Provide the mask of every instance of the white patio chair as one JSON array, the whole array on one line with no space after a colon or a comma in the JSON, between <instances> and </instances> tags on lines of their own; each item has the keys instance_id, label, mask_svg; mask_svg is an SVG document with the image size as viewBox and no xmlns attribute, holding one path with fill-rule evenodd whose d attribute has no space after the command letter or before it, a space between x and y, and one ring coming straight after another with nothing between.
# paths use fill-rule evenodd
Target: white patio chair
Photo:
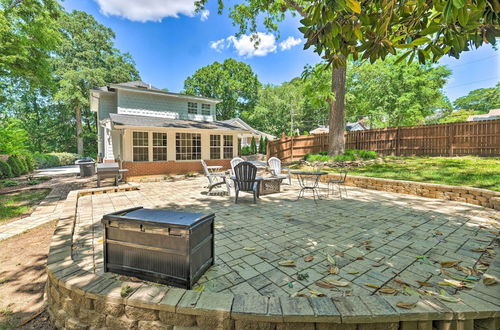
<instances>
[{"instance_id":1,"label":"white patio chair","mask_svg":"<svg viewBox=\"0 0 500 330\"><path fill-rule=\"evenodd\" d=\"M230 162L231 168L231 176L235 176L235 174L234 169L236 165L242 162L244 162L244 160L242 158L237 157L233 158Z\"/></svg>"},{"instance_id":2,"label":"white patio chair","mask_svg":"<svg viewBox=\"0 0 500 330\"><path fill-rule=\"evenodd\" d=\"M288 179L289 183L290 186L291 184L291 176L290 171L289 169L285 169L281 167L281 160L275 157L271 157L268 161L269 168L271 172L271 173L274 177L278 177L286 179Z\"/></svg>"},{"instance_id":3,"label":"white patio chair","mask_svg":"<svg viewBox=\"0 0 500 330\"><path fill-rule=\"evenodd\" d=\"M200 160L203 167L205 176L208 178L209 184L207 187L209 190L207 194L210 195L213 188L224 185L226 185L227 193L229 196L230 192L229 182L226 178L226 173L224 172L216 171L222 169L222 166L208 166L204 160Z\"/></svg>"}]
</instances>

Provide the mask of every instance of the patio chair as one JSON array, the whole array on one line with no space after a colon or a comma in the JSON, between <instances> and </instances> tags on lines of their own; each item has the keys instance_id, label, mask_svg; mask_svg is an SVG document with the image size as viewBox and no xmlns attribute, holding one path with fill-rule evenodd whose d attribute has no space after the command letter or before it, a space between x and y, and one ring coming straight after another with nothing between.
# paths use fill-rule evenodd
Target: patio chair
<instances>
[{"instance_id":1,"label":"patio chair","mask_svg":"<svg viewBox=\"0 0 500 330\"><path fill-rule=\"evenodd\" d=\"M233 176L235 175L234 171L234 167L238 164L242 162L244 162L244 160L242 158L236 157L234 158L230 161L231 169L231 176Z\"/></svg>"},{"instance_id":2,"label":"patio chair","mask_svg":"<svg viewBox=\"0 0 500 330\"><path fill-rule=\"evenodd\" d=\"M281 160L275 157L271 157L268 161L269 168L273 176L282 178L287 179L288 179L289 183L290 186L291 184L291 177L290 170L288 169L283 169L281 166ZM286 173L283 172L286 171Z\"/></svg>"},{"instance_id":3,"label":"patio chair","mask_svg":"<svg viewBox=\"0 0 500 330\"><path fill-rule=\"evenodd\" d=\"M230 192L230 188L229 183L226 179L226 173L224 172L217 172L213 170L220 170L222 166L207 166L206 162L204 160L200 160L203 167L205 176L206 176L210 184L206 187L209 189L207 194L210 195L213 188L224 185L226 185L227 193L229 196Z\"/></svg>"},{"instance_id":4,"label":"patio chair","mask_svg":"<svg viewBox=\"0 0 500 330\"><path fill-rule=\"evenodd\" d=\"M347 169L341 169L339 173L339 178L335 179L329 179L327 182L327 196L329 196L331 191L333 195L335 188L336 186L338 189L340 198L342 199L342 189L344 190L346 198L347 196L347 190L345 185L345 181L347 176Z\"/></svg>"},{"instance_id":5,"label":"patio chair","mask_svg":"<svg viewBox=\"0 0 500 330\"><path fill-rule=\"evenodd\" d=\"M235 175L230 178L234 181L235 195L235 203L238 203L239 191L247 192L253 192L253 201L255 204L258 197L259 199L259 190L260 180L256 178L257 172L257 166L245 161L238 164L234 167L234 171Z\"/></svg>"}]
</instances>

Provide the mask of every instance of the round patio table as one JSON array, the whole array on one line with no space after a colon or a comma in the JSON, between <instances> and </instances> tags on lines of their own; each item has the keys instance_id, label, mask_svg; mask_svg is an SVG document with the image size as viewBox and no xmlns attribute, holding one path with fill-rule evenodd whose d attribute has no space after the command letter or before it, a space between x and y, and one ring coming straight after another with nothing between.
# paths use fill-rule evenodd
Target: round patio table
<instances>
[{"instance_id":1,"label":"round patio table","mask_svg":"<svg viewBox=\"0 0 500 330\"><path fill-rule=\"evenodd\" d=\"M318 185L321 176L329 174L327 172L313 171L293 171L290 173L297 175L297 176L301 189L297 198L297 200L304 196L306 190L311 190L313 194L314 200L316 203L316 198L321 199L319 193L319 189Z\"/></svg>"}]
</instances>

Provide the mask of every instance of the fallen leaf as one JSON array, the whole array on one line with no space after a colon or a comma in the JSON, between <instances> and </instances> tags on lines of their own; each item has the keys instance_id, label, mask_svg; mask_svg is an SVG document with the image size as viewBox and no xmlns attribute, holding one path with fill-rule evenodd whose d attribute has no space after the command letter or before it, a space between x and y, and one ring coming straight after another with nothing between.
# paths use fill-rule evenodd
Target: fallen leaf
<instances>
[{"instance_id":1,"label":"fallen leaf","mask_svg":"<svg viewBox=\"0 0 500 330\"><path fill-rule=\"evenodd\" d=\"M458 263L455 261L444 261L440 262L441 267L444 268L450 268L455 267Z\"/></svg>"},{"instance_id":2,"label":"fallen leaf","mask_svg":"<svg viewBox=\"0 0 500 330\"><path fill-rule=\"evenodd\" d=\"M295 292L291 294L291 297L306 297L308 296L304 293L299 292Z\"/></svg>"},{"instance_id":3,"label":"fallen leaf","mask_svg":"<svg viewBox=\"0 0 500 330\"><path fill-rule=\"evenodd\" d=\"M314 256L306 256L305 258L304 256L304 261L306 262L310 262L314 260Z\"/></svg>"},{"instance_id":4,"label":"fallen leaf","mask_svg":"<svg viewBox=\"0 0 500 330\"><path fill-rule=\"evenodd\" d=\"M336 275L340 272L339 271L338 267L331 265L330 265L328 269L328 272L331 274Z\"/></svg>"},{"instance_id":5,"label":"fallen leaf","mask_svg":"<svg viewBox=\"0 0 500 330\"><path fill-rule=\"evenodd\" d=\"M369 251L369 250L373 249L373 247L369 245L365 246L365 249Z\"/></svg>"},{"instance_id":6,"label":"fallen leaf","mask_svg":"<svg viewBox=\"0 0 500 330\"><path fill-rule=\"evenodd\" d=\"M445 295L436 295L438 299L449 302L456 303L462 301L460 298L456 298L451 296Z\"/></svg>"},{"instance_id":7,"label":"fallen leaf","mask_svg":"<svg viewBox=\"0 0 500 330\"><path fill-rule=\"evenodd\" d=\"M381 287L377 285L376 284L368 283L363 283L364 285L368 287L373 288L379 289Z\"/></svg>"},{"instance_id":8,"label":"fallen leaf","mask_svg":"<svg viewBox=\"0 0 500 330\"><path fill-rule=\"evenodd\" d=\"M371 243L371 240L367 240L360 243L363 245L367 245Z\"/></svg>"},{"instance_id":9,"label":"fallen leaf","mask_svg":"<svg viewBox=\"0 0 500 330\"><path fill-rule=\"evenodd\" d=\"M300 272L297 276L297 279L300 280L306 280L309 276L309 274L308 273L304 273L300 274Z\"/></svg>"},{"instance_id":10,"label":"fallen leaf","mask_svg":"<svg viewBox=\"0 0 500 330\"><path fill-rule=\"evenodd\" d=\"M348 272L348 274L354 275L359 273L359 271L352 271Z\"/></svg>"},{"instance_id":11,"label":"fallen leaf","mask_svg":"<svg viewBox=\"0 0 500 330\"><path fill-rule=\"evenodd\" d=\"M243 250L248 251L255 251L256 249L252 247L244 247Z\"/></svg>"},{"instance_id":12,"label":"fallen leaf","mask_svg":"<svg viewBox=\"0 0 500 330\"><path fill-rule=\"evenodd\" d=\"M378 291L378 292L386 294L393 294L397 292L397 290L392 288L380 288Z\"/></svg>"},{"instance_id":13,"label":"fallen leaf","mask_svg":"<svg viewBox=\"0 0 500 330\"><path fill-rule=\"evenodd\" d=\"M333 284L327 281L322 280L320 281L316 281L315 284L320 287L325 288L333 288L334 286Z\"/></svg>"},{"instance_id":14,"label":"fallen leaf","mask_svg":"<svg viewBox=\"0 0 500 330\"><path fill-rule=\"evenodd\" d=\"M405 292L411 296L421 296L421 294L415 290L408 286L407 285L404 289Z\"/></svg>"},{"instance_id":15,"label":"fallen leaf","mask_svg":"<svg viewBox=\"0 0 500 330\"><path fill-rule=\"evenodd\" d=\"M349 285L351 283L346 281L329 280L329 282L335 286L340 287L345 287Z\"/></svg>"},{"instance_id":16,"label":"fallen leaf","mask_svg":"<svg viewBox=\"0 0 500 330\"><path fill-rule=\"evenodd\" d=\"M475 252L486 252L486 249L484 248L473 248L475 249L470 249L470 251Z\"/></svg>"},{"instance_id":17,"label":"fallen leaf","mask_svg":"<svg viewBox=\"0 0 500 330\"><path fill-rule=\"evenodd\" d=\"M344 257L344 253L341 251L336 250L335 253L336 256L340 257Z\"/></svg>"},{"instance_id":18,"label":"fallen leaf","mask_svg":"<svg viewBox=\"0 0 500 330\"><path fill-rule=\"evenodd\" d=\"M443 233L439 231L435 231L435 235L443 235Z\"/></svg>"},{"instance_id":19,"label":"fallen leaf","mask_svg":"<svg viewBox=\"0 0 500 330\"><path fill-rule=\"evenodd\" d=\"M459 281L455 280L444 279L445 284L446 283L449 283L449 285L457 287L461 287L465 286Z\"/></svg>"},{"instance_id":20,"label":"fallen leaf","mask_svg":"<svg viewBox=\"0 0 500 330\"><path fill-rule=\"evenodd\" d=\"M287 260L285 261L281 261L278 263L280 266L289 267L295 267L296 265L294 261L292 260Z\"/></svg>"},{"instance_id":21,"label":"fallen leaf","mask_svg":"<svg viewBox=\"0 0 500 330\"><path fill-rule=\"evenodd\" d=\"M192 289L193 291L202 292L205 290L205 286L203 285L199 285Z\"/></svg>"},{"instance_id":22,"label":"fallen leaf","mask_svg":"<svg viewBox=\"0 0 500 330\"><path fill-rule=\"evenodd\" d=\"M427 287L433 287L433 285L427 282L421 281L416 281L419 285Z\"/></svg>"},{"instance_id":23,"label":"fallen leaf","mask_svg":"<svg viewBox=\"0 0 500 330\"><path fill-rule=\"evenodd\" d=\"M483 278L483 283L488 286L491 285L493 285L497 283L497 282L496 278L492 277L493 276L484 275Z\"/></svg>"},{"instance_id":24,"label":"fallen leaf","mask_svg":"<svg viewBox=\"0 0 500 330\"><path fill-rule=\"evenodd\" d=\"M311 295L311 296L316 297L323 297L327 296L325 294L315 290L309 290L309 291Z\"/></svg>"},{"instance_id":25,"label":"fallen leaf","mask_svg":"<svg viewBox=\"0 0 500 330\"><path fill-rule=\"evenodd\" d=\"M395 282L401 285L405 286L409 286L410 285L406 282L398 279L394 279L394 283Z\"/></svg>"},{"instance_id":26,"label":"fallen leaf","mask_svg":"<svg viewBox=\"0 0 500 330\"><path fill-rule=\"evenodd\" d=\"M359 256L354 259L356 260L364 260L364 256Z\"/></svg>"},{"instance_id":27,"label":"fallen leaf","mask_svg":"<svg viewBox=\"0 0 500 330\"><path fill-rule=\"evenodd\" d=\"M327 260L331 265L335 265L336 263L334 258L329 254L327 254Z\"/></svg>"},{"instance_id":28,"label":"fallen leaf","mask_svg":"<svg viewBox=\"0 0 500 330\"><path fill-rule=\"evenodd\" d=\"M486 252L491 256L492 256L496 255L496 251L493 249L489 249L491 248L487 249L486 248Z\"/></svg>"},{"instance_id":29,"label":"fallen leaf","mask_svg":"<svg viewBox=\"0 0 500 330\"><path fill-rule=\"evenodd\" d=\"M416 303L404 302L398 302L396 305L397 307L405 309L412 309L416 307Z\"/></svg>"}]
</instances>

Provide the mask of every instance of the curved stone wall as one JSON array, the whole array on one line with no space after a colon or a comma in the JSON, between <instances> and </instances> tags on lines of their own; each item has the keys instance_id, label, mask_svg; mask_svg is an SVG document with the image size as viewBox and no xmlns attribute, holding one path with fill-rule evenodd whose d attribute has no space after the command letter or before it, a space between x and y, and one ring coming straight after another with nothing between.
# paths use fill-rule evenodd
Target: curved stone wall
<instances>
[{"instance_id":1,"label":"curved stone wall","mask_svg":"<svg viewBox=\"0 0 500 330\"><path fill-rule=\"evenodd\" d=\"M79 195L109 193L137 189L133 186L126 186L70 192L53 236L47 266L48 278L47 289L48 311L56 327L60 329L93 329L97 328L120 329L183 329L187 327L209 329L403 329L498 329L500 325L500 300L491 297L491 291L483 300L477 297L493 288L477 283L473 290L478 291L473 295L465 292L455 295L463 301L454 303L432 297L390 296L349 296L340 298L272 297L253 295L234 295L206 292L200 292L145 284L141 282L125 282L85 270L72 259L76 208ZM500 276L500 263L497 257L488 270L492 276ZM413 309L404 309L396 307L397 302L417 303ZM128 295L122 297L122 291L127 285L130 289Z\"/></svg>"}]
</instances>

